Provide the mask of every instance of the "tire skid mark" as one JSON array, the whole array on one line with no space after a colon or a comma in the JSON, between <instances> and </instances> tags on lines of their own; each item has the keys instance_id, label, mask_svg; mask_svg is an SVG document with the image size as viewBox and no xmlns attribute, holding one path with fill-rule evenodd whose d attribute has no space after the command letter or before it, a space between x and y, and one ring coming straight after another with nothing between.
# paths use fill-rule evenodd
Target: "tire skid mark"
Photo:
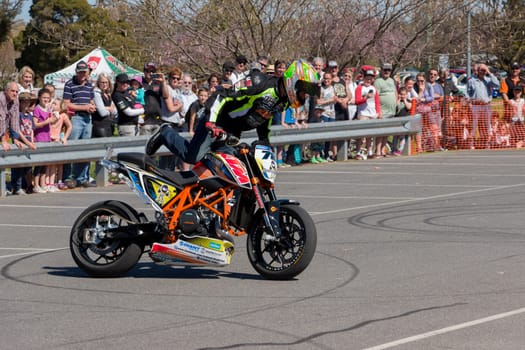
<instances>
[{"instance_id":1,"label":"tire skid mark","mask_svg":"<svg viewBox=\"0 0 525 350\"><path fill-rule=\"evenodd\" d=\"M245 322L235 321L235 318L281 308L324 296L346 286L354 280L359 273L359 269L349 261L328 253L317 251L315 253L341 262L345 265L352 271L346 279L333 287L315 294L300 298L275 304L266 305L253 309L217 318L198 315L187 314L182 316L190 317L196 319L193 323L185 320L166 325L162 327L153 327L146 329L135 330L125 333L110 335L103 337L99 336L84 340L53 345L58 348L90 343L125 337L132 335L145 334L149 334L168 330L182 326L198 325L210 322L222 322L231 325L239 326L289 337L296 340L289 342L283 342L282 345L307 343L321 349L329 350L332 349L320 343L315 342L316 337L315 334L300 338L296 335L271 328L250 325ZM18 283L27 284L40 287L64 290L78 291L120 295L124 294L138 296L142 293L109 290L56 286L26 280L11 274L11 269L17 264L22 262L45 254L54 253L54 251L44 251L25 256L15 260L5 265L0 271L0 275L7 279ZM128 308L113 306L116 309L128 311L161 313L170 315L175 314L181 316L180 312L176 313L165 311L153 311L149 309ZM223 349L235 347L250 347L255 344L244 344L232 345L216 348ZM177 295L163 293L157 294L148 293L147 296L167 296L172 297ZM74 304L78 306L87 306L91 307L96 305ZM41 275L39 274L33 274L30 276ZM204 349L215 349L213 348L201 348ZM281 345L276 342L276 346Z\"/></svg>"}]
</instances>

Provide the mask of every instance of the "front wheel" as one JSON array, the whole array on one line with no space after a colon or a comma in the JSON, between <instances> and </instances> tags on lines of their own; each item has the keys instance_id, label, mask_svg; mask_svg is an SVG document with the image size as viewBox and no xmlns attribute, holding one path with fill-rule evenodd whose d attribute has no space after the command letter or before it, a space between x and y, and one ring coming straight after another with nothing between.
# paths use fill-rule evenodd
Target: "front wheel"
<instances>
[{"instance_id":1,"label":"front wheel","mask_svg":"<svg viewBox=\"0 0 525 350\"><path fill-rule=\"evenodd\" d=\"M135 265L139 260L143 250L141 246L132 240L126 239L112 239L107 237L108 232L113 232L125 231L128 224L139 223L139 218L137 212L127 204L116 201L103 201L95 204L86 209L77 219L72 228L70 238L70 251L75 262L85 272L94 277L117 277L123 275Z\"/></svg>"},{"instance_id":2,"label":"front wheel","mask_svg":"<svg viewBox=\"0 0 525 350\"><path fill-rule=\"evenodd\" d=\"M279 223L280 221L281 235L280 239L273 239L273 237L267 237L265 227L264 219L262 215L258 215L248 232L247 247L249 259L255 270L265 278L276 280L288 280L293 278L302 272L310 263L314 255L316 247L317 235L315 224L308 213L301 207L297 205L281 205Z\"/></svg>"}]
</instances>

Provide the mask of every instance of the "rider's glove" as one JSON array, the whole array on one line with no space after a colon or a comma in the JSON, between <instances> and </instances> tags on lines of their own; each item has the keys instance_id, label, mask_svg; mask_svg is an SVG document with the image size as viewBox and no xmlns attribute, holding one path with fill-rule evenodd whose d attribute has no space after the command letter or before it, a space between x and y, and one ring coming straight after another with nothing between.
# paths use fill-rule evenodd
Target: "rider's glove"
<instances>
[{"instance_id":1,"label":"rider's glove","mask_svg":"<svg viewBox=\"0 0 525 350\"><path fill-rule=\"evenodd\" d=\"M206 122L205 127L210 130L210 134L215 138L219 137L224 134L225 134L225 131L221 128L217 126L216 125L215 123L211 122Z\"/></svg>"}]
</instances>

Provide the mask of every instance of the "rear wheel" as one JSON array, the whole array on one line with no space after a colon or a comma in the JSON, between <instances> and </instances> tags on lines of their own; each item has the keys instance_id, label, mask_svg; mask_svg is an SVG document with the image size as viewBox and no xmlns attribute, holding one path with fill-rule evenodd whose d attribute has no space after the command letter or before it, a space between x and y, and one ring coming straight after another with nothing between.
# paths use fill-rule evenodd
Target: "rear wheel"
<instances>
[{"instance_id":1,"label":"rear wheel","mask_svg":"<svg viewBox=\"0 0 525 350\"><path fill-rule=\"evenodd\" d=\"M317 236L315 225L309 214L301 207L297 205L281 205L280 210L280 219L279 219L282 236L277 240L272 237L267 237L265 230L266 226L262 215L258 215L254 224L248 232L249 236L247 240L247 248L250 261L255 270L265 278L277 280L285 280L292 279L303 271L310 263L315 253Z\"/></svg>"},{"instance_id":2,"label":"rear wheel","mask_svg":"<svg viewBox=\"0 0 525 350\"><path fill-rule=\"evenodd\" d=\"M70 251L75 262L85 272L94 277L118 277L130 270L139 260L143 250L142 246L132 240L121 238L114 239L107 237L108 229L114 234L120 231L124 232L129 224L138 223L139 219L137 212L127 204L116 201L106 201L94 204L84 211L75 222L70 235Z\"/></svg>"}]
</instances>

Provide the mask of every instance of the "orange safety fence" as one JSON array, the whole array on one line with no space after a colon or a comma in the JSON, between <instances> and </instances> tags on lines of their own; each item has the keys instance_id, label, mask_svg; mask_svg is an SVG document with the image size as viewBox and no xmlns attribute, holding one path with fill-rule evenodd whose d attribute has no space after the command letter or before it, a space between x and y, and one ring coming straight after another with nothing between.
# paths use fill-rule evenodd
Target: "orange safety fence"
<instances>
[{"instance_id":1,"label":"orange safety fence","mask_svg":"<svg viewBox=\"0 0 525 350\"><path fill-rule=\"evenodd\" d=\"M417 152L432 151L444 148L449 149L508 149L525 147L525 130L523 116L501 99L495 99L489 104L465 99L463 96L444 101L436 101L432 104L416 106L414 112L422 115L422 133L413 137L413 150Z\"/></svg>"}]
</instances>

